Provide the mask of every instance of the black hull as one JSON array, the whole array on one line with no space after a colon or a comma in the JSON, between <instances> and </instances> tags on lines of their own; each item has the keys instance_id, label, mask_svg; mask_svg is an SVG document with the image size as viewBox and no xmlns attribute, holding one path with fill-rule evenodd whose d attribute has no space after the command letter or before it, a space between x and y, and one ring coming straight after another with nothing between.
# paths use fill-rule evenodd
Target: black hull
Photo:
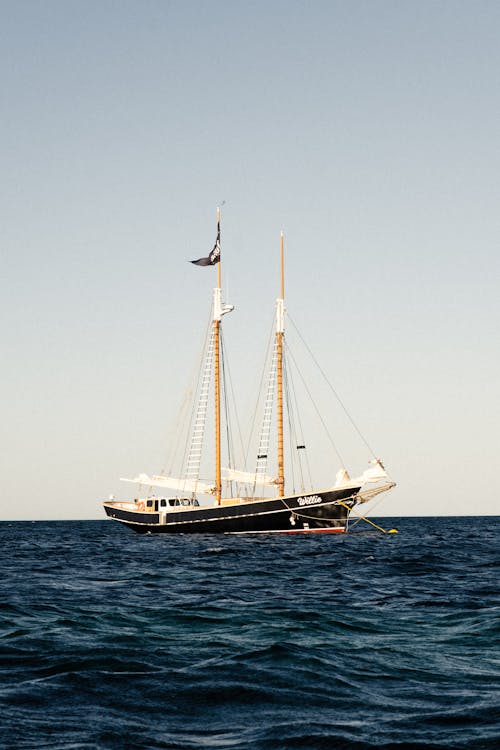
<instances>
[{"instance_id":1,"label":"black hull","mask_svg":"<svg viewBox=\"0 0 500 750\"><path fill-rule=\"evenodd\" d=\"M349 510L356 502L355 497L360 488L356 487L250 502L234 505L195 508L184 511L175 511L165 513L129 510L119 507L119 503L108 502L103 505L108 516L123 523L137 533L146 534L157 533L180 534L243 533L270 533L274 532L289 533L345 531L348 522ZM346 505L340 505L337 501L342 501Z\"/></svg>"}]
</instances>

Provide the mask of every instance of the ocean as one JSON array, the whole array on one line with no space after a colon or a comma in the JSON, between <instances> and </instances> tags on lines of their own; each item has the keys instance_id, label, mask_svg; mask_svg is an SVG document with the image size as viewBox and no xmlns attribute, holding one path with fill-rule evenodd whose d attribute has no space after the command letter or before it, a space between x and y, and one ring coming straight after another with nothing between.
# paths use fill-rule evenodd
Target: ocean
<instances>
[{"instance_id":1,"label":"ocean","mask_svg":"<svg viewBox=\"0 0 500 750\"><path fill-rule=\"evenodd\" d=\"M2 558L0 588L0 748L105 749L196 748L225 750L315 748L500 748L500 561L500 517L378 519L383 527L397 526L399 534L380 534L359 523L350 535L258 536L138 536L115 522L0 522Z\"/></svg>"}]
</instances>

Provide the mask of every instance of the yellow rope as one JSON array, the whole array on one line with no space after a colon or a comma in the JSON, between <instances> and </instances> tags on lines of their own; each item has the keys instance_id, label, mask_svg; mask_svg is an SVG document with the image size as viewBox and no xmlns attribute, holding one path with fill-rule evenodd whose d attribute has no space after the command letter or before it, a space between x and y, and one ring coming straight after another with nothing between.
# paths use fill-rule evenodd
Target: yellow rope
<instances>
[{"instance_id":1,"label":"yellow rope","mask_svg":"<svg viewBox=\"0 0 500 750\"><path fill-rule=\"evenodd\" d=\"M352 513L356 515L361 519L365 521L380 531L384 533L398 533L397 529L386 530L376 524L366 517L360 514L355 512L352 508L342 501L338 500L336 504L341 505L346 508Z\"/></svg>"}]
</instances>

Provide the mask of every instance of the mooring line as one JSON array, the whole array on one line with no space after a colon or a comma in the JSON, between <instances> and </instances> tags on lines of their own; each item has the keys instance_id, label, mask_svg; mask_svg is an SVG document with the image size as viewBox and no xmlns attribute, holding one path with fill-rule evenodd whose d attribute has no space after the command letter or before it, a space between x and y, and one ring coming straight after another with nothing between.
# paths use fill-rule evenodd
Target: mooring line
<instances>
[{"instance_id":1,"label":"mooring line","mask_svg":"<svg viewBox=\"0 0 500 750\"><path fill-rule=\"evenodd\" d=\"M391 529L387 530L376 524L366 517L355 511L342 501L338 499L337 503L347 508L350 512L355 514L362 520L366 521L366 522L374 527L378 530L384 533L398 533L398 529Z\"/></svg>"}]
</instances>

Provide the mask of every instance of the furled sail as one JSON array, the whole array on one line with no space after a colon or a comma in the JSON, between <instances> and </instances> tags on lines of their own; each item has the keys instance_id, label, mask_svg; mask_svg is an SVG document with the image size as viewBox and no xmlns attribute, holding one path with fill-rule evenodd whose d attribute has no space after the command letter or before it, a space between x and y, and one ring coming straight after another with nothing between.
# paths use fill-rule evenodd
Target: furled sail
<instances>
[{"instance_id":1,"label":"furled sail","mask_svg":"<svg viewBox=\"0 0 500 750\"><path fill-rule=\"evenodd\" d=\"M384 468L380 459L373 459L369 462L371 465L371 467L363 472L363 474L358 477L354 480L363 484L368 483L377 482L383 480L389 480L389 477L386 472Z\"/></svg>"},{"instance_id":2,"label":"furled sail","mask_svg":"<svg viewBox=\"0 0 500 750\"><path fill-rule=\"evenodd\" d=\"M351 478L348 472L345 468L341 468L337 473L335 487L346 487L378 482L384 480L391 481L383 466L382 462L378 459L373 459L369 461L370 467L364 471L361 475L354 478Z\"/></svg>"},{"instance_id":3,"label":"furled sail","mask_svg":"<svg viewBox=\"0 0 500 750\"><path fill-rule=\"evenodd\" d=\"M121 481L125 481L143 485L177 490L183 492L199 492L205 494L213 494L213 486L205 482L154 475L151 477L143 473L134 478L121 478Z\"/></svg>"},{"instance_id":4,"label":"furled sail","mask_svg":"<svg viewBox=\"0 0 500 750\"><path fill-rule=\"evenodd\" d=\"M222 471L224 480L229 481L236 481L245 484L272 485L276 485L277 481L276 478L271 477L258 473L246 472L234 469L223 468Z\"/></svg>"},{"instance_id":5,"label":"furled sail","mask_svg":"<svg viewBox=\"0 0 500 750\"><path fill-rule=\"evenodd\" d=\"M350 475L346 468L342 467L337 473L336 476L336 480L335 487L343 486L351 481Z\"/></svg>"}]
</instances>

